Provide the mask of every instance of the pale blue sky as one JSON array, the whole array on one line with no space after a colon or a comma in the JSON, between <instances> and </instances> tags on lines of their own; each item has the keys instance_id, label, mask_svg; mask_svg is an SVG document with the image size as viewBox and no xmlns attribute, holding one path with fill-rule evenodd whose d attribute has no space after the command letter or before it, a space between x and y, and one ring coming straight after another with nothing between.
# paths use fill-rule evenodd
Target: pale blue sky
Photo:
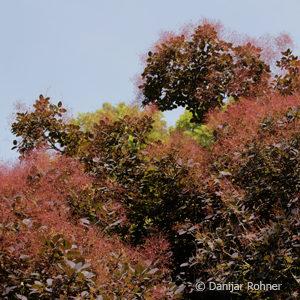
<instances>
[{"instance_id":1,"label":"pale blue sky","mask_svg":"<svg viewBox=\"0 0 300 300\"><path fill-rule=\"evenodd\" d=\"M282 32L290 34L296 45L300 47L300 0L294 0L226 0L187 0L183 1L171 0L115 0L0 0L0 35L1 39L0 56L0 101L1 105L0 116L0 143L1 147L0 160L14 159L18 156L11 150L13 137L10 133L9 117L14 111L14 103L19 101L31 105L41 92L51 97L57 103L60 99L75 115L79 112L93 111L101 107L103 102L117 103L123 101L129 103L135 98L132 78L141 72L140 55L147 52L149 48L158 38L161 30L176 30L186 23L196 22L203 17L219 21L227 28L256 37L266 34L277 35ZM173 124L180 113L175 112L166 114L168 123Z\"/></svg>"}]
</instances>

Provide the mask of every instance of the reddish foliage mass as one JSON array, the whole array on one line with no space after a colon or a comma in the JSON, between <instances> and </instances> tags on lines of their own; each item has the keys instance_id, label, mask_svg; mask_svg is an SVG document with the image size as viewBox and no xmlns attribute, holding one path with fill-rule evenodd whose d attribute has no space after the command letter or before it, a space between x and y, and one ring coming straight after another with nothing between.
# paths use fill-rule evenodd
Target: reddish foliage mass
<instances>
[{"instance_id":1,"label":"reddish foliage mass","mask_svg":"<svg viewBox=\"0 0 300 300\"><path fill-rule=\"evenodd\" d=\"M254 137L259 129L259 125L262 121L264 117L269 116L285 111L289 108L300 104L300 94L286 97L280 96L276 94L272 94L264 97L254 99L250 98L243 98L239 101L229 105L225 111L220 110L211 112L208 118L209 120L207 124L209 126L214 130L217 142L211 149L210 155L213 157L219 153L223 153L225 148L227 153L237 151L241 151L247 142ZM280 132L281 134L287 135L293 131L285 129L285 130ZM268 138L276 139L276 135Z\"/></svg>"},{"instance_id":2,"label":"reddish foliage mass","mask_svg":"<svg viewBox=\"0 0 300 300\"><path fill-rule=\"evenodd\" d=\"M20 232L16 233L20 239L27 240L26 232L31 236L28 245L23 250L36 252L40 235L53 231L65 235L72 240L77 240L85 237L84 229L80 227L76 228L66 201L66 198L69 193L76 193L90 183L88 177L84 175L78 165L71 160L59 157L53 157L51 162L49 155L44 153L38 154L33 152L32 157L9 170L5 170L1 172L1 183L0 188L2 197L6 200L2 202L1 209L7 213L1 215L1 222L6 222L9 215L9 220L15 220L20 219L20 214L22 215L21 219L28 220L29 225L24 227ZM38 226L37 235L33 234L32 230L34 226Z\"/></svg>"},{"instance_id":3,"label":"reddish foliage mass","mask_svg":"<svg viewBox=\"0 0 300 300\"><path fill-rule=\"evenodd\" d=\"M121 243L118 238L113 236L109 237L103 234L100 229L94 226L87 226L73 216L67 199L69 195L77 194L83 190L88 190L92 193L91 185L92 181L84 172L80 164L71 159L60 156L52 156L43 152L33 152L30 156L12 168L1 167L0 178L1 211L0 216L0 222L5 229L0 233L0 251L8 251L10 256L17 259L22 255L28 255L37 260L42 247L42 237L60 234L79 247L86 259L90 260L95 270L99 283L106 283L111 279L109 273L109 264L113 262L111 258L115 255L120 256L119 262L144 263L144 259L162 261L168 248L162 237L153 243L148 243L145 247L135 250ZM11 230L13 223L17 226L18 230Z\"/></svg>"}]
</instances>

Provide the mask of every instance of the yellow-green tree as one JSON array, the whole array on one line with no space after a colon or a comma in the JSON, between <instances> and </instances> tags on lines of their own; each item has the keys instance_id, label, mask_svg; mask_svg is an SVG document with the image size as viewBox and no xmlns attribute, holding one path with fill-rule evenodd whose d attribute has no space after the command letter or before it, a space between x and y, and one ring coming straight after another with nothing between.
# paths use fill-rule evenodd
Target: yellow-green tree
<instances>
[{"instance_id":1,"label":"yellow-green tree","mask_svg":"<svg viewBox=\"0 0 300 300\"><path fill-rule=\"evenodd\" d=\"M187 110L185 110L185 112L180 116L175 125L175 127L170 127L170 132L179 131L183 132L183 134L197 141L200 145L204 147L208 146L212 143L213 139L212 140L213 136L211 128L209 126L202 124L190 122L193 117L193 116L191 112Z\"/></svg>"},{"instance_id":2,"label":"yellow-green tree","mask_svg":"<svg viewBox=\"0 0 300 300\"><path fill-rule=\"evenodd\" d=\"M77 117L71 121L73 123L80 126L83 131L88 131L93 132L95 124L99 124L100 120L102 120L110 122L114 122L119 119L123 119L126 115L132 117L137 117L139 118L148 115L152 117L154 121L152 125L152 129L148 139L152 141L162 140L166 138L167 134L167 128L166 121L163 120L163 114L159 111L152 108L154 107L149 107L141 110L138 105L126 105L124 101L114 106L108 103L103 103L102 108L95 111L96 112L79 113Z\"/></svg>"}]
</instances>

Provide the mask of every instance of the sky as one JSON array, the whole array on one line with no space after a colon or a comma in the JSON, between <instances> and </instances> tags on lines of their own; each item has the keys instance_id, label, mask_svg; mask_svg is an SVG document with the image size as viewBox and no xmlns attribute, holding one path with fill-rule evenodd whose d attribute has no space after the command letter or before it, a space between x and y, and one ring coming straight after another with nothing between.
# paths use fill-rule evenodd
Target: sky
<instances>
[{"instance_id":1,"label":"sky","mask_svg":"<svg viewBox=\"0 0 300 300\"><path fill-rule=\"evenodd\" d=\"M15 151L11 151L13 137L10 131L10 125L16 111L15 104L20 102L31 106L40 94L48 95L54 103L61 101L75 117L78 112L94 111L102 107L102 103L107 102L114 104L124 101L129 104L136 99L134 78L142 72L141 56L158 40L161 31L175 31L186 24L198 22L203 18L219 21L227 28L255 38L267 34L278 36L281 32L289 34L296 45L295 53L299 55L300 37L300 0L279 0L184 0L84 0L0 0L0 35L1 39L0 56L0 161L15 161L18 155ZM173 125L183 110L165 113L168 125Z\"/></svg>"}]
</instances>

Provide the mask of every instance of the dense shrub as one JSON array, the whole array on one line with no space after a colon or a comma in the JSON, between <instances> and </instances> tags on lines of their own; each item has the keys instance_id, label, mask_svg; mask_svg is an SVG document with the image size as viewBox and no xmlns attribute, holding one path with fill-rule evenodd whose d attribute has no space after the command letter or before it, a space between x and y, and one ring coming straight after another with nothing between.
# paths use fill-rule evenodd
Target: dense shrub
<instances>
[{"instance_id":1,"label":"dense shrub","mask_svg":"<svg viewBox=\"0 0 300 300\"><path fill-rule=\"evenodd\" d=\"M251 123L247 120L237 128L233 127L236 121L234 117L230 119L230 109L227 113L229 122L219 128L215 148L209 153L212 157L208 164L218 187L217 195L221 197L223 205L219 210L215 210L196 226L193 233L197 244L197 251L184 265L186 269L190 268L194 276L205 282L210 281L224 283L234 282L247 286L247 282L281 283L282 287L281 291L253 291L245 289L235 293L244 299L249 298L262 299L266 298L279 299L291 296L297 297L299 288L299 190L300 183L299 152L299 107L293 106L287 110L284 103L282 111L275 110L264 116L259 116L259 120ZM235 145L233 141L242 137L246 142ZM272 101L276 100L285 101L285 98L274 97ZM250 129L256 134L247 135ZM237 114L238 105L232 111ZM227 151L219 152L224 149L223 142ZM261 104L257 102L258 110ZM201 294L204 298L209 295ZM194 287L189 290L193 293Z\"/></svg>"},{"instance_id":2,"label":"dense shrub","mask_svg":"<svg viewBox=\"0 0 300 300\"><path fill-rule=\"evenodd\" d=\"M1 260L0 271L1 284L0 291L2 299L59 299L63 298L86 299L110 299L115 296L130 299L144 297L160 299L169 293L175 297L176 287L164 282L163 279L168 273L163 260L166 255L167 248L163 239L157 239L155 243L160 243L160 249L155 249L152 243L148 243L136 250L122 244L117 237L105 235L101 229L93 226L87 218L79 218L77 211L73 211L74 206L70 205L70 199L88 189L92 192L92 180L84 174L81 165L71 160L42 153L33 154L13 169L3 169L1 173L1 201L0 232L1 236L0 251ZM87 206L83 197L81 201L83 209ZM97 206L94 210L97 216Z\"/></svg>"},{"instance_id":3,"label":"dense shrub","mask_svg":"<svg viewBox=\"0 0 300 300\"><path fill-rule=\"evenodd\" d=\"M3 299L206 299L297 299L300 290L299 231L299 102L299 59L288 49L277 63L283 73L275 75L261 55L264 51L251 43L234 44L223 40L218 27L204 23L193 30L180 35L168 35L149 52L141 86L144 104L155 103L163 110L183 105L190 109L177 121L176 128L167 132L159 111L153 106L143 109L122 104L115 107L108 104L95 113L80 115L77 119L67 120L61 101L56 106L42 96L35 102L33 110L18 113L11 130L17 137L13 146L20 154L20 163L13 168L2 168L0 182L1 207L0 222L0 293ZM233 291L197 291L196 281L243 284L244 289ZM282 284L279 291L246 289L247 282Z\"/></svg>"}]
</instances>

